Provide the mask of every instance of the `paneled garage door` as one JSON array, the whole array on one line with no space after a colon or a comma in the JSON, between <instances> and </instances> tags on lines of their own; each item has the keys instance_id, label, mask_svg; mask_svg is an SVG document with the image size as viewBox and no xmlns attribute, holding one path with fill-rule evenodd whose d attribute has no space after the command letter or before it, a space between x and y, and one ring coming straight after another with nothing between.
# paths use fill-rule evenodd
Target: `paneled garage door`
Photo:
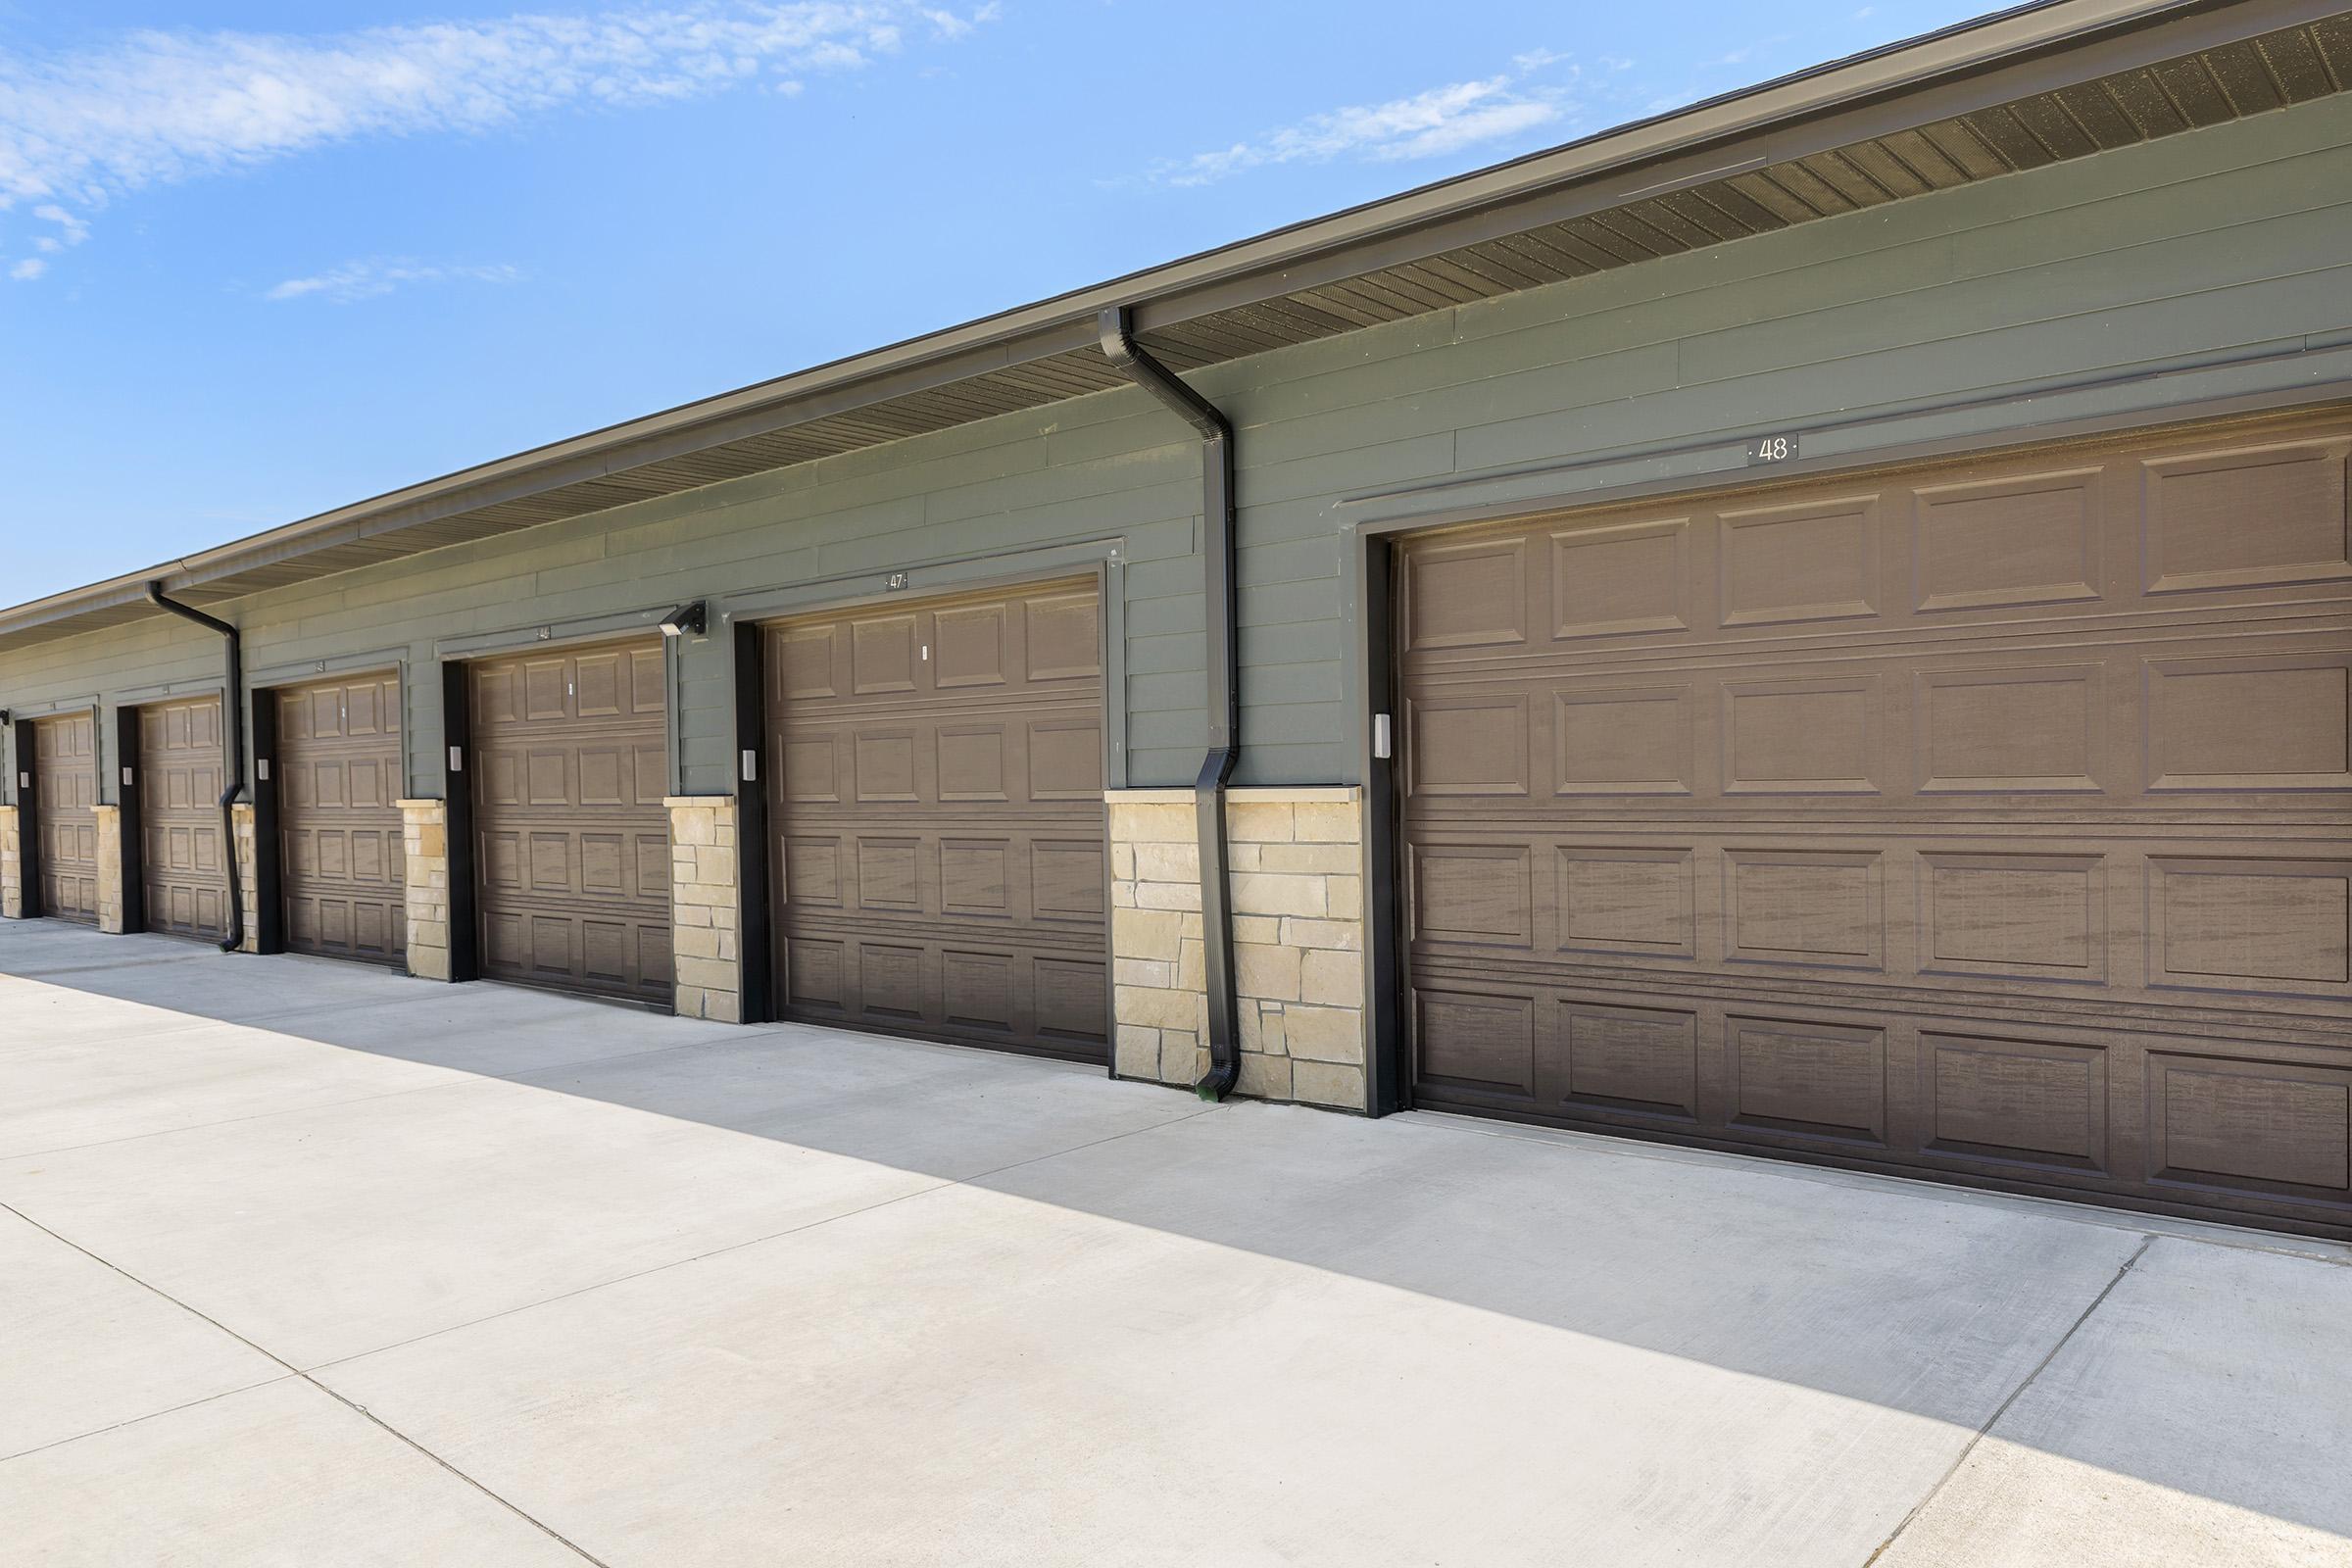
<instances>
[{"instance_id":1,"label":"paneled garage door","mask_svg":"<svg viewBox=\"0 0 2352 1568\"><path fill-rule=\"evenodd\" d=\"M34 772L37 831L39 840L40 913L53 917L94 924L98 916L98 869L94 806L96 795L95 724L91 712L44 718L35 723Z\"/></svg>"},{"instance_id":2,"label":"paneled garage door","mask_svg":"<svg viewBox=\"0 0 2352 1568\"><path fill-rule=\"evenodd\" d=\"M486 661L470 667L480 973L491 978L669 1005L672 998L663 655L659 638Z\"/></svg>"},{"instance_id":3,"label":"paneled garage door","mask_svg":"<svg viewBox=\"0 0 2352 1568\"><path fill-rule=\"evenodd\" d=\"M285 942L295 952L398 965L405 956L406 920L402 815L397 806L403 777L399 681L392 675L369 675L277 692L276 760Z\"/></svg>"},{"instance_id":4,"label":"paneled garage door","mask_svg":"<svg viewBox=\"0 0 2352 1568\"><path fill-rule=\"evenodd\" d=\"M1697 496L1420 537L1403 548L1400 605L1414 1100L1421 1103L2310 1229L2352 1229L2352 563L2346 554L2349 418L2210 428L1897 473Z\"/></svg>"},{"instance_id":5,"label":"paneled garage door","mask_svg":"<svg viewBox=\"0 0 2352 1568\"><path fill-rule=\"evenodd\" d=\"M1102 701L1099 592L1083 581L800 619L768 628L765 647L776 995L787 1017L1104 1060L1107 1016Z\"/></svg>"},{"instance_id":6,"label":"paneled garage door","mask_svg":"<svg viewBox=\"0 0 2352 1568\"><path fill-rule=\"evenodd\" d=\"M216 940L226 935L227 863L220 804L224 772L221 703L218 695L143 706L140 710L137 778L146 930Z\"/></svg>"}]
</instances>

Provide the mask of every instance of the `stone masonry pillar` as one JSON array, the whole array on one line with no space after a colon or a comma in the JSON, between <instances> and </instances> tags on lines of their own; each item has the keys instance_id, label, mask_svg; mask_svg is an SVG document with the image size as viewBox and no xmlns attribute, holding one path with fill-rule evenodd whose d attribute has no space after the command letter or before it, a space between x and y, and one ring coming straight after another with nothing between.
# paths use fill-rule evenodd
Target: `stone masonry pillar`
<instances>
[{"instance_id":1,"label":"stone masonry pillar","mask_svg":"<svg viewBox=\"0 0 2352 1568\"><path fill-rule=\"evenodd\" d=\"M19 918L24 916L25 909L23 881L24 865L20 836L20 809L14 805L0 806L0 917Z\"/></svg>"},{"instance_id":2,"label":"stone masonry pillar","mask_svg":"<svg viewBox=\"0 0 2352 1568\"><path fill-rule=\"evenodd\" d=\"M238 802L230 807L232 833L232 874L236 877L242 914L241 953L259 953L259 901L257 817L255 805Z\"/></svg>"},{"instance_id":3,"label":"stone masonry pillar","mask_svg":"<svg viewBox=\"0 0 2352 1568\"><path fill-rule=\"evenodd\" d=\"M98 877L97 911L99 930L119 935L125 930L122 811L119 805L101 803L93 806Z\"/></svg>"},{"instance_id":4,"label":"stone masonry pillar","mask_svg":"<svg viewBox=\"0 0 2352 1568\"><path fill-rule=\"evenodd\" d=\"M1228 860L1236 937L1235 967L1244 1095L1361 1111L1367 1108L1361 791L1354 788L1307 788L1228 791ZM1190 1085L1205 1067L1205 983L1193 790L1108 791L1111 849L1115 1071L1119 1076Z\"/></svg>"},{"instance_id":5,"label":"stone masonry pillar","mask_svg":"<svg viewBox=\"0 0 2352 1568\"><path fill-rule=\"evenodd\" d=\"M675 1012L678 1016L727 1022L742 1022L742 966L740 898L737 869L736 804L732 796L684 796L667 798L673 869L671 893Z\"/></svg>"},{"instance_id":6,"label":"stone masonry pillar","mask_svg":"<svg viewBox=\"0 0 2352 1568\"><path fill-rule=\"evenodd\" d=\"M446 981L452 979L447 808L443 801L408 799L396 803L403 815L404 875L407 921L407 960L409 973L419 978Z\"/></svg>"}]
</instances>

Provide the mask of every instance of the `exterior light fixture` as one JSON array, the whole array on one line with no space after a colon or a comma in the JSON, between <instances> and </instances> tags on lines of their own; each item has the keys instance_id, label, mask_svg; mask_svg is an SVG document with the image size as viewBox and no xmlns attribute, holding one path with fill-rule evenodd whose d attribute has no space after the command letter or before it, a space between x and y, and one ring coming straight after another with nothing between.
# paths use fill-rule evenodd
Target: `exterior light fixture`
<instances>
[{"instance_id":1,"label":"exterior light fixture","mask_svg":"<svg viewBox=\"0 0 2352 1568\"><path fill-rule=\"evenodd\" d=\"M695 601L681 606L664 616L659 625L663 636L674 638L686 633L703 636L707 628L707 602Z\"/></svg>"}]
</instances>

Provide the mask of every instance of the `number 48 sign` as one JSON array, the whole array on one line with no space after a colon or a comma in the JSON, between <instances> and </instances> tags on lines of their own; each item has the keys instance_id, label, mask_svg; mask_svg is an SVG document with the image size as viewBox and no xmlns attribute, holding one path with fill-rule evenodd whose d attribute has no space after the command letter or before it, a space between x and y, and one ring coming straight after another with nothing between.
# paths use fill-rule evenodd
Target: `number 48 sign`
<instances>
[{"instance_id":1,"label":"number 48 sign","mask_svg":"<svg viewBox=\"0 0 2352 1568\"><path fill-rule=\"evenodd\" d=\"M1750 439L1745 446L1746 463L1750 466L1783 464L1793 460L1799 456L1799 434L1795 432L1774 434Z\"/></svg>"}]
</instances>

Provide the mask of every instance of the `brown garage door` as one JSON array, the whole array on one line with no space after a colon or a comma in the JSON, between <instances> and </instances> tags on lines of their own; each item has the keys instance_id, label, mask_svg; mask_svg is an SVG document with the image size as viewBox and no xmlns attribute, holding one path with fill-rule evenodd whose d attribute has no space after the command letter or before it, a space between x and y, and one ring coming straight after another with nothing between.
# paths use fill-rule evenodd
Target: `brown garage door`
<instances>
[{"instance_id":1,"label":"brown garage door","mask_svg":"<svg viewBox=\"0 0 2352 1568\"><path fill-rule=\"evenodd\" d=\"M95 815L96 782L93 715L86 712L41 719L34 725L35 755L33 766L39 850L40 912L53 917L95 924L98 910L98 874Z\"/></svg>"},{"instance_id":2,"label":"brown garage door","mask_svg":"<svg viewBox=\"0 0 2352 1568\"><path fill-rule=\"evenodd\" d=\"M223 781L223 749L220 699L215 696L149 705L139 710L140 756L137 770L146 930L218 940L225 935L227 887L220 796Z\"/></svg>"},{"instance_id":3,"label":"brown garage door","mask_svg":"<svg viewBox=\"0 0 2352 1568\"><path fill-rule=\"evenodd\" d=\"M393 675L369 675L278 691L275 760L285 939L290 951L393 964L403 961L406 933L402 816L397 807L403 774L399 681Z\"/></svg>"},{"instance_id":4,"label":"brown garage door","mask_svg":"<svg viewBox=\"0 0 2352 1568\"><path fill-rule=\"evenodd\" d=\"M484 661L470 670L480 972L486 977L667 1005L671 1004L671 965L663 653L657 639Z\"/></svg>"},{"instance_id":5,"label":"brown garage door","mask_svg":"<svg viewBox=\"0 0 2352 1568\"><path fill-rule=\"evenodd\" d=\"M1405 827L1415 1099L1422 1103L2321 1230L2352 1224L2352 762L2347 728L2352 624L2346 488L2352 418L2209 428L1941 467L1668 501L1426 536L1405 546L1398 616L1407 741Z\"/></svg>"},{"instance_id":6,"label":"brown garage door","mask_svg":"<svg viewBox=\"0 0 2352 1568\"><path fill-rule=\"evenodd\" d=\"M1106 1050L1104 823L1099 594L1091 583L1064 583L800 619L767 629L765 650L776 996L788 1017L1101 1060Z\"/></svg>"}]
</instances>

